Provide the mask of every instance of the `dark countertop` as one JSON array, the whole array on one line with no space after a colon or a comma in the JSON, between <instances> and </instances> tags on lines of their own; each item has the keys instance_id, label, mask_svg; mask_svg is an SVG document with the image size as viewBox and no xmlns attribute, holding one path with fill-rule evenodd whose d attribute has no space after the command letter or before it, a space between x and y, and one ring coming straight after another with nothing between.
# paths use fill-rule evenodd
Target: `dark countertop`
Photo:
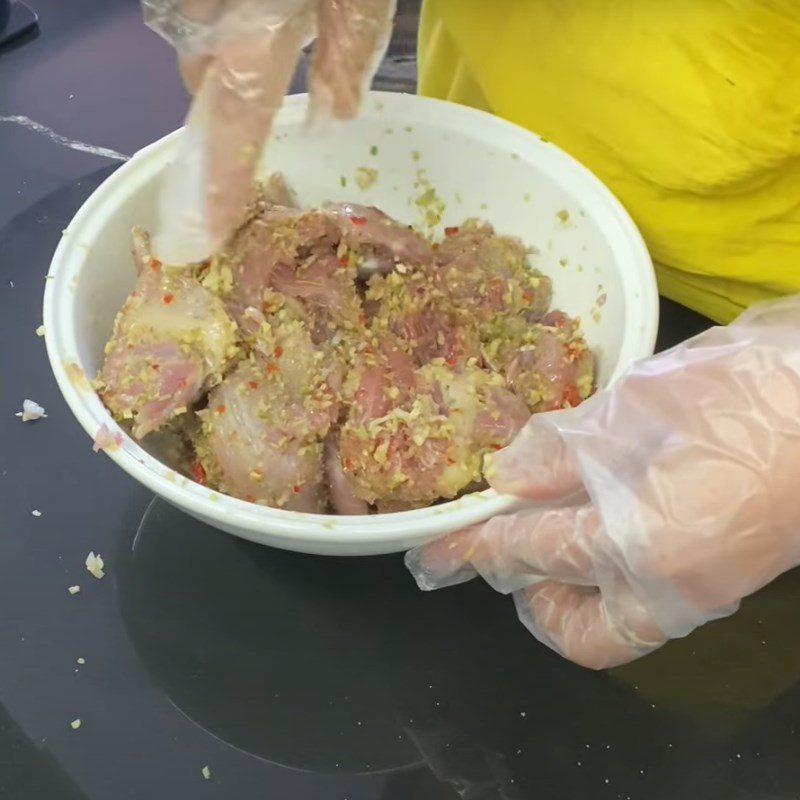
<instances>
[{"instance_id":1,"label":"dark countertop","mask_svg":"<svg viewBox=\"0 0 800 800\"><path fill-rule=\"evenodd\" d=\"M95 800L225 798L229 800L453 800L457 798L664 798L776 800L800 797L800 740L795 732L800 712L800 580L792 573L745 603L741 612L622 670L597 675L567 664L536 643L517 622L510 601L476 583L429 595L417 591L398 557L346 560L300 556L251 545L203 526L152 497L92 448L62 400L49 371L42 340L36 337L44 274L62 230L79 206L118 162L66 147L14 122L0 122L0 696L0 798ZM168 47L141 25L137 0L33 0L41 19L41 35L0 54L0 116L25 116L68 138L129 154L179 125L187 105ZM708 324L689 312L664 302L661 346L675 342ZM27 396L46 406L48 419L26 426L13 416ZM385 85L402 85L410 71L403 51L382 77ZM82 563L90 550L103 554L108 574L98 582ZM409 16L399 48L407 52L414 21Z\"/></svg>"}]
</instances>

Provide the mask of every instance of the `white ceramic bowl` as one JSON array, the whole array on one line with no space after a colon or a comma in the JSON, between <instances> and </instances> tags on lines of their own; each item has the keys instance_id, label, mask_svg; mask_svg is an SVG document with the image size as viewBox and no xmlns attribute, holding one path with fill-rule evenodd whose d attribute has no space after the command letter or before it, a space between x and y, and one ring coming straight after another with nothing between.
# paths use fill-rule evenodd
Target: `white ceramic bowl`
<instances>
[{"instance_id":1,"label":"white ceramic bowl","mask_svg":"<svg viewBox=\"0 0 800 800\"><path fill-rule=\"evenodd\" d=\"M472 215L491 221L500 233L513 234L539 250L532 263L554 279L554 306L582 319L585 335L598 357L598 385L607 386L633 361L653 353L658 317L657 291L650 259L637 229L618 201L592 174L560 150L530 132L487 114L457 105L408 95L371 93L360 118L311 135L306 128L306 96L288 97L278 117L267 155L270 168L283 171L304 206L345 199L375 205L408 224L420 223L424 208L415 202L430 186L445 206L441 225L456 225ZM82 375L93 377L99 368L115 314L136 282L130 250L130 228L135 225L153 229L156 182L181 134L178 130L140 151L94 192L73 218L53 257L44 297L44 320L49 359L65 400L91 437L103 425L120 430ZM262 507L219 494L173 473L126 435L120 447L108 454L120 467L161 497L202 521L249 540L291 550L331 555L365 555L399 551L513 508L515 500L487 491L426 509L363 517L312 515ZM378 178L368 190L359 188L354 178L359 166L378 169Z\"/></svg>"}]
</instances>

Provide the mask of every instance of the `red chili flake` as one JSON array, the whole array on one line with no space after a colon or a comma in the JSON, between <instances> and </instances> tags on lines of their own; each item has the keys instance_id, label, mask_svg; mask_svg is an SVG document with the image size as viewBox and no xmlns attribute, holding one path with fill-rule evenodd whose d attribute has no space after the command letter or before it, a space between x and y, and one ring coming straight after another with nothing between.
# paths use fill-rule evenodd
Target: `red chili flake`
<instances>
[{"instance_id":1,"label":"red chili flake","mask_svg":"<svg viewBox=\"0 0 800 800\"><path fill-rule=\"evenodd\" d=\"M352 470L354 466L352 460L349 458L345 458L343 462L343 465L346 470Z\"/></svg>"},{"instance_id":2,"label":"red chili flake","mask_svg":"<svg viewBox=\"0 0 800 800\"><path fill-rule=\"evenodd\" d=\"M564 392L562 400L562 404L567 404L572 407L579 406L581 399L577 386L571 385Z\"/></svg>"},{"instance_id":3,"label":"red chili flake","mask_svg":"<svg viewBox=\"0 0 800 800\"><path fill-rule=\"evenodd\" d=\"M349 256L346 254L339 258L339 265L344 268L347 268L349 265Z\"/></svg>"},{"instance_id":4,"label":"red chili flake","mask_svg":"<svg viewBox=\"0 0 800 800\"><path fill-rule=\"evenodd\" d=\"M499 451L499 450L503 449L503 446L498 444L495 444L491 446L491 449L495 451Z\"/></svg>"},{"instance_id":5,"label":"red chili flake","mask_svg":"<svg viewBox=\"0 0 800 800\"><path fill-rule=\"evenodd\" d=\"M532 301L533 299L533 294L530 290L527 290L523 291L522 296L523 300L528 303Z\"/></svg>"},{"instance_id":6,"label":"red chili flake","mask_svg":"<svg viewBox=\"0 0 800 800\"><path fill-rule=\"evenodd\" d=\"M205 470L202 465L199 461L195 461L192 467L192 474L193 478L198 484L202 485L206 485L207 481L207 478Z\"/></svg>"},{"instance_id":7,"label":"red chili flake","mask_svg":"<svg viewBox=\"0 0 800 800\"><path fill-rule=\"evenodd\" d=\"M279 366L273 362L269 362L266 366L267 373L271 374L275 374L279 372Z\"/></svg>"},{"instance_id":8,"label":"red chili flake","mask_svg":"<svg viewBox=\"0 0 800 800\"><path fill-rule=\"evenodd\" d=\"M172 293L168 293L163 295L162 299L163 303L168 305L168 304L172 303L174 299L174 295Z\"/></svg>"},{"instance_id":9,"label":"red chili flake","mask_svg":"<svg viewBox=\"0 0 800 800\"><path fill-rule=\"evenodd\" d=\"M452 458L448 457L447 459L447 463L450 465L453 465L457 462Z\"/></svg>"},{"instance_id":10,"label":"red chili flake","mask_svg":"<svg viewBox=\"0 0 800 800\"><path fill-rule=\"evenodd\" d=\"M159 365L155 363L151 363L150 365L151 369L157 372L160 370L160 365Z\"/></svg>"},{"instance_id":11,"label":"red chili flake","mask_svg":"<svg viewBox=\"0 0 800 800\"><path fill-rule=\"evenodd\" d=\"M152 270L156 271L160 269L162 265L160 261L154 258L150 258L149 262L149 266Z\"/></svg>"},{"instance_id":12,"label":"red chili flake","mask_svg":"<svg viewBox=\"0 0 800 800\"><path fill-rule=\"evenodd\" d=\"M281 358L284 352L283 348L279 345L275 347L274 352L274 357L277 359Z\"/></svg>"},{"instance_id":13,"label":"red chili flake","mask_svg":"<svg viewBox=\"0 0 800 800\"><path fill-rule=\"evenodd\" d=\"M445 236L450 237L455 235L459 233L460 228L457 226L449 226L444 229Z\"/></svg>"},{"instance_id":14,"label":"red chili flake","mask_svg":"<svg viewBox=\"0 0 800 800\"><path fill-rule=\"evenodd\" d=\"M295 494L299 494L301 490L301 487L298 485L294 485L292 489L292 490Z\"/></svg>"},{"instance_id":15,"label":"red chili flake","mask_svg":"<svg viewBox=\"0 0 800 800\"><path fill-rule=\"evenodd\" d=\"M226 407L224 404L220 404L215 407L215 410L217 414L224 414L226 411Z\"/></svg>"},{"instance_id":16,"label":"red chili flake","mask_svg":"<svg viewBox=\"0 0 800 800\"><path fill-rule=\"evenodd\" d=\"M353 216L349 219L351 219L352 224L360 226L366 224L368 218L361 216Z\"/></svg>"},{"instance_id":17,"label":"red chili flake","mask_svg":"<svg viewBox=\"0 0 800 800\"><path fill-rule=\"evenodd\" d=\"M247 502L255 502L256 498L254 495L250 494L244 494L243 499Z\"/></svg>"},{"instance_id":18,"label":"red chili flake","mask_svg":"<svg viewBox=\"0 0 800 800\"><path fill-rule=\"evenodd\" d=\"M258 389L259 385L260 384L256 381L250 381L249 380L248 385L250 389L254 390Z\"/></svg>"}]
</instances>

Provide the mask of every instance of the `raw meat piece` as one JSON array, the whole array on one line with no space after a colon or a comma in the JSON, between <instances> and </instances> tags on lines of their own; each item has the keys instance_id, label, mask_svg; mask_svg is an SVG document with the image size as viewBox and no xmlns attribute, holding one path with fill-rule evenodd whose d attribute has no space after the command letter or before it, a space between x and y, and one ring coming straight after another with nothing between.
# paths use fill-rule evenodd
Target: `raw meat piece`
<instances>
[{"instance_id":1,"label":"raw meat piece","mask_svg":"<svg viewBox=\"0 0 800 800\"><path fill-rule=\"evenodd\" d=\"M436 269L424 268L409 271L397 271L385 276L374 276L370 281L366 296L366 308L370 318L371 330L380 338L390 333L412 357L418 367L434 359L443 359L448 366L454 367L480 357L480 344L476 320L464 307L453 300Z\"/></svg>"},{"instance_id":2,"label":"raw meat piece","mask_svg":"<svg viewBox=\"0 0 800 800\"><path fill-rule=\"evenodd\" d=\"M496 235L491 225L470 220L455 229L449 228L444 239L436 250L440 279L454 301L465 306L476 315L481 324L491 323L498 314L507 316L524 315L529 321L540 317L549 309L552 293L550 280L527 267L528 251L520 241L513 237Z\"/></svg>"},{"instance_id":3,"label":"raw meat piece","mask_svg":"<svg viewBox=\"0 0 800 800\"><path fill-rule=\"evenodd\" d=\"M562 312L551 312L529 330L529 344L525 344L509 357L502 367L510 388L527 403L532 412L541 412L576 406L593 392L594 384L594 356L577 332L575 323Z\"/></svg>"},{"instance_id":4,"label":"raw meat piece","mask_svg":"<svg viewBox=\"0 0 800 800\"><path fill-rule=\"evenodd\" d=\"M342 241L354 254L359 267L359 274L365 277L374 273L389 274L397 264L418 265L433 263L434 255L432 248L424 238L411 228L403 225L376 208L347 203L326 205L324 209L336 219L341 231Z\"/></svg>"},{"instance_id":5,"label":"raw meat piece","mask_svg":"<svg viewBox=\"0 0 800 800\"><path fill-rule=\"evenodd\" d=\"M117 315L112 336L106 347L105 360L99 376L99 393L116 419L131 421L134 436L141 438L183 413L220 379L229 360L236 352L235 326L227 314L221 301L199 283L192 273L185 270L168 270L152 259L141 271L135 288Z\"/></svg>"},{"instance_id":6,"label":"raw meat piece","mask_svg":"<svg viewBox=\"0 0 800 800\"><path fill-rule=\"evenodd\" d=\"M350 479L354 494L370 503L426 505L440 498L453 498L466 487L481 480L483 458L486 453L506 445L529 417L528 407L505 389L502 377L489 374L473 365L455 371L441 362L426 365L409 374L410 361L403 362L404 352L398 348L391 353L400 362L399 367L390 365L388 354L379 354L376 363L361 366L349 415L341 430L340 449L345 475Z\"/></svg>"},{"instance_id":7,"label":"raw meat piece","mask_svg":"<svg viewBox=\"0 0 800 800\"><path fill-rule=\"evenodd\" d=\"M323 440L338 416L341 367L331 352L315 347L304 324L285 312L262 320L253 350L209 395L208 408L198 413L202 423L201 431L195 443L200 465L208 483L233 496L261 504L298 511L321 512L327 500L323 464Z\"/></svg>"}]
</instances>

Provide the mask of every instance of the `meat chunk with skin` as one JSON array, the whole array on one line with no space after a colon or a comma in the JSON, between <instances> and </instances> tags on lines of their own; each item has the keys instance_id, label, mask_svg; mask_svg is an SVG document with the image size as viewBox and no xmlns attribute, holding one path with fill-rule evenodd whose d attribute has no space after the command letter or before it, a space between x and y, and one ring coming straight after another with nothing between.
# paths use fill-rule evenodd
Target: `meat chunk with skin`
<instances>
[{"instance_id":1,"label":"meat chunk with skin","mask_svg":"<svg viewBox=\"0 0 800 800\"><path fill-rule=\"evenodd\" d=\"M265 206L239 230L227 252L220 257L221 268L230 276L223 292L230 311L241 324L249 307L268 311L271 292L277 292L292 301L304 313L316 342L330 341L340 331L353 331L363 324L362 309L355 282L356 270L347 257L338 226L329 215L318 212L302 212L278 206ZM210 276L216 267L213 262L209 269Z\"/></svg>"},{"instance_id":2,"label":"meat chunk with skin","mask_svg":"<svg viewBox=\"0 0 800 800\"><path fill-rule=\"evenodd\" d=\"M116 318L112 336L106 347L105 360L98 377L99 391L103 400L116 419L131 422L134 436L141 438L161 428L196 402L208 388L219 382L229 360L236 352L235 325L229 317L222 302L200 284L191 272L184 270L168 270L152 259L141 272L136 286Z\"/></svg>"},{"instance_id":3,"label":"meat chunk with skin","mask_svg":"<svg viewBox=\"0 0 800 800\"><path fill-rule=\"evenodd\" d=\"M443 241L438 245L436 254L440 278L454 300L467 306L482 325L490 325L498 315L508 316L524 316L527 321L534 321L544 315L549 308L552 296L551 283L549 279L529 268L527 264L528 251L519 239L497 235L491 225L469 220L457 228L449 228Z\"/></svg>"},{"instance_id":4,"label":"meat chunk with skin","mask_svg":"<svg viewBox=\"0 0 800 800\"><path fill-rule=\"evenodd\" d=\"M595 359L579 332L575 323L562 312L554 311L545 316L540 324L533 326L528 333L528 341L515 352L508 351L503 370L510 388L527 403L532 412L541 412L576 406L592 394L594 387Z\"/></svg>"},{"instance_id":5,"label":"meat chunk with skin","mask_svg":"<svg viewBox=\"0 0 800 800\"><path fill-rule=\"evenodd\" d=\"M393 270L397 264L412 265L431 264L436 257L429 243L417 232L395 220L378 209L349 203L325 205L325 211L333 216L339 225L343 242L355 256L361 277L367 277L375 273L387 274Z\"/></svg>"},{"instance_id":6,"label":"meat chunk with skin","mask_svg":"<svg viewBox=\"0 0 800 800\"><path fill-rule=\"evenodd\" d=\"M454 302L445 283L441 280L436 268L422 268L410 271L401 266L398 270L385 276L374 276L370 281L364 298L371 329L376 336L392 335L412 357L418 367L434 359L443 359L448 366L454 367L480 357L479 333L475 318L461 304Z\"/></svg>"},{"instance_id":7,"label":"meat chunk with skin","mask_svg":"<svg viewBox=\"0 0 800 800\"><path fill-rule=\"evenodd\" d=\"M467 487L481 481L483 459L486 453L507 445L529 417L528 407L505 388L502 377L489 374L473 365L454 371L442 362L428 364L413 371L410 385L397 384L394 371L385 363L366 365L361 371L348 418L341 430L340 451L344 473L350 481L355 495L368 502L382 504L384 509L425 505L442 498L453 498Z\"/></svg>"},{"instance_id":8,"label":"meat chunk with skin","mask_svg":"<svg viewBox=\"0 0 800 800\"><path fill-rule=\"evenodd\" d=\"M339 414L340 367L330 352L315 347L302 323L284 315L262 320L257 344L251 352L209 395L207 408L199 413L201 428L195 443L199 464L209 484L234 497L274 507L306 512L322 512L327 501L323 462L324 448L323 441Z\"/></svg>"},{"instance_id":9,"label":"meat chunk with skin","mask_svg":"<svg viewBox=\"0 0 800 800\"><path fill-rule=\"evenodd\" d=\"M270 287L274 271L280 266L292 269L299 258L306 258L313 254L324 255L335 253L339 242L339 229L326 215L315 212L304 212L281 207L265 207L238 230L231 243L219 258L231 271L231 286L225 296L235 315L240 316L248 306L261 310L264 291Z\"/></svg>"},{"instance_id":10,"label":"meat chunk with skin","mask_svg":"<svg viewBox=\"0 0 800 800\"><path fill-rule=\"evenodd\" d=\"M370 508L367 502L356 496L353 486L342 466L337 437L329 437L325 449L325 472L330 491L330 498L333 508L338 514L347 515L365 515L369 513Z\"/></svg>"}]
</instances>

